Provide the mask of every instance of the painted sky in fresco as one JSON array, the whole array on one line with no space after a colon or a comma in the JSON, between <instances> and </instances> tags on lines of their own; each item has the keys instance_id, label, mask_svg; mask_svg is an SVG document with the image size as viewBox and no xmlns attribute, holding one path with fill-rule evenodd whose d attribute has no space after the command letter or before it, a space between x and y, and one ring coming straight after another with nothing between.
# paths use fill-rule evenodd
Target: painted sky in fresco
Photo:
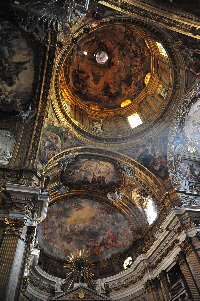
<instances>
[{"instance_id":1,"label":"painted sky in fresco","mask_svg":"<svg viewBox=\"0 0 200 301\"><path fill-rule=\"evenodd\" d=\"M133 240L133 236L130 223L122 214L115 209L105 204L86 198L75 199L71 198L52 205L49 209L46 219L42 221L38 228L38 237L40 247L48 254L52 256L64 259L73 252L83 249L89 252L93 261L108 258L112 255L127 249L131 244Z\"/></svg>"}]
</instances>

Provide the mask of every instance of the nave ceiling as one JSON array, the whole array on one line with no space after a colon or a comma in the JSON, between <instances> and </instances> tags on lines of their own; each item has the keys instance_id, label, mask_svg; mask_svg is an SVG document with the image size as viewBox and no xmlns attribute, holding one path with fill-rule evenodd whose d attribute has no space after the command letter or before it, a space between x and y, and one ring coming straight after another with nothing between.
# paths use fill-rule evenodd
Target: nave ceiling
<instances>
[{"instance_id":1,"label":"nave ceiling","mask_svg":"<svg viewBox=\"0 0 200 301\"><path fill-rule=\"evenodd\" d=\"M0 31L1 46L0 93L0 134L1 138L0 159L0 168L2 190L8 184L37 186L50 197L47 212L39 217L35 243L31 248L39 250L30 273L30 286L23 285L30 301L36 293L52 296L52 290L57 280L66 278L66 266L70 261L70 255L82 250L89 255L94 264L93 270L95 283L107 277L113 297L118 290L114 284L115 275L121 274L126 284L119 286L128 298L128 287L138 283L144 286L148 272L143 267L132 283L123 265L125 259L130 257L134 264L143 254L151 264L156 276L163 266L162 253L157 254L153 247L158 243L160 227L164 224L162 231L171 235L172 247L166 245L165 256L185 242L184 233L178 225L180 219L174 216L171 210L185 204L194 223L192 227L199 227L198 214L194 213L191 206L199 206L200 178L199 147L199 41L198 8L195 16L190 13L185 2L180 6L178 1L161 5L156 1L140 1L132 2L101 1L81 4L77 3L70 16L59 11L60 7L65 12L71 8L62 1L39 2L10 1L9 5L2 4ZM29 254L29 263L26 268L27 276L34 257ZM146 15L149 7L154 10L152 20ZM5 198L8 213L12 202ZM167 225L166 219L169 214L169 222L175 224L174 228ZM177 10L173 21L172 7ZM163 15L170 20L166 26ZM115 276L118 282L121 276Z\"/></svg>"}]
</instances>

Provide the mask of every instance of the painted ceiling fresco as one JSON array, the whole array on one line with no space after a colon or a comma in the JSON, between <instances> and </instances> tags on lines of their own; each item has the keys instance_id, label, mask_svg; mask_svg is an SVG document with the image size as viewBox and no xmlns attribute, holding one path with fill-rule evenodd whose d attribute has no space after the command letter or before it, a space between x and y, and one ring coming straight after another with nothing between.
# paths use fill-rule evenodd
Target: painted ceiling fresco
<instances>
[{"instance_id":1,"label":"painted ceiling fresco","mask_svg":"<svg viewBox=\"0 0 200 301\"><path fill-rule=\"evenodd\" d=\"M66 186L71 187L69 188L76 187L77 189L77 185L90 185L100 187L111 191L115 188L121 184L122 179L119 171L113 163L103 160L99 157L88 157L87 155L83 157L78 157L75 162L67 167L61 174L61 182Z\"/></svg>"},{"instance_id":2,"label":"painted ceiling fresco","mask_svg":"<svg viewBox=\"0 0 200 301\"><path fill-rule=\"evenodd\" d=\"M9 23L4 21L0 25L0 90L0 109L4 111L15 111L19 112L26 109L29 102L31 98L32 86L34 73L34 69L33 60L34 56L33 49L28 45L26 40L18 29Z\"/></svg>"},{"instance_id":3,"label":"painted ceiling fresco","mask_svg":"<svg viewBox=\"0 0 200 301\"><path fill-rule=\"evenodd\" d=\"M88 251L93 261L108 258L113 254L124 251L126 249L130 246L134 238L129 221L119 212L115 209L105 204L86 198L68 198L52 205L49 209L46 219L41 222L38 228L38 239L40 247L49 255L62 259L66 259L69 254L77 251L78 250L83 250Z\"/></svg>"},{"instance_id":4,"label":"painted ceiling fresco","mask_svg":"<svg viewBox=\"0 0 200 301\"><path fill-rule=\"evenodd\" d=\"M137 161L149 170L155 175L164 180L168 179L169 176L167 164L167 156L168 130L167 128L163 134L161 135L156 135L148 136L148 139L141 144L136 144L130 147L123 150L122 151L123 153Z\"/></svg>"},{"instance_id":5,"label":"painted ceiling fresco","mask_svg":"<svg viewBox=\"0 0 200 301\"><path fill-rule=\"evenodd\" d=\"M45 123L43 131L42 139L41 140L39 157L38 168L41 169L43 165L47 163L49 159L50 159L55 155L59 153L65 149L69 147L76 146L80 144L80 143L77 139L75 133L71 130L69 126L63 123L59 123L53 111L52 107L50 107L49 113L47 118L45 119Z\"/></svg>"},{"instance_id":6,"label":"painted ceiling fresco","mask_svg":"<svg viewBox=\"0 0 200 301\"><path fill-rule=\"evenodd\" d=\"M133 100L141 92L145 85L144 81L146 74L150 72L150 53L142 36L133 26L119 24L117 25L108 25L89 34L78 42L66 60L64 68L65 82L74 94L81 98L84 103L90 105L97 105L101 108L110 109L119 108L122 101L129 99Z\"/></svg>"}]
</instances>

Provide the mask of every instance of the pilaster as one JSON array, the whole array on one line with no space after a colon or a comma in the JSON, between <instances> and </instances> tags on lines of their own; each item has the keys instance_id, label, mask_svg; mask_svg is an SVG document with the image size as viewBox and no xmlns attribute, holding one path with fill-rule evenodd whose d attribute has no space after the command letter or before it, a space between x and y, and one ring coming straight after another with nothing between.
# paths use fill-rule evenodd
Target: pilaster
<instances>
[{"instance_id":1,"label":"pilaster","mask_svg":"<svg viewBox=\"0 0 200 301\"><path fill-rule=\"evenodd\" d=\"M163 272L162 270L159 276L161 282L161 286L164 298L164 300L168 301L170 298L169 285L167 277L167 275L166 271L163 270Z\"/></svg>"},{"instance_id":2,"label":"pilaster","mask_svg":"<svg viewBox=\"0 0 200 301\"><path fill-rule=\"evenodd\" d=\"M24 225L26 221L21 219L15 219L5 218L5 231L2 242L0 250L0 262L1 260L0 269L0 279L1 287L0 291L1 295L1 300L4 300L4 297L6 297L8 288L11 284L14 291L16 288L19 277L19 270L17 267L21 262L24 252L24 241L22 240L21 233L22 235ZM14 280L14 274L16 277Z\"/></svg>"},{"instance_id":3,"label":"pilaster","mask_svg":"<svg viewBox=\"0 0 200 301\"><path fill-rule=\"evenodd\" d=\"M198 301L199 300L200 292L196 284L196 282L194 278L188 263L187 261L185 252L181 251L178 256L178 262L180 266L182 272L186 281L189 291L188 293L190 294L194 301Z\"/></svg>"},{"instance_id":4,"label":"pilaster","mask_svg":"<svg viewBox=\"0 0 200 301\"><path fill-rule=\"evenodd\" d=\"M193 277L199 292L200 295L200 259L196 250L192 243L192 238L187 238L185 242L184 243L184 249L186 253L186 259L192 275Z\"/></svg>"},{"instance_id":5,"label":"pilaster","mask_svg":"<svg viewBox=\"0 0 200 301\"><path fill-rule=\"evenodd\" d=\"M165 300L163 296L161 286L160 281L158 277L155 278L150 280L149 280L145 283L145 287L147 295L147 300L150 301L160 301Z\"/></svg>"},{"instance_id":6,"label":"pilaster","mask_svg":"<svg viewBox=\"0 0 200 301\"><path fill-rule=\"evenodd\" d=\"M48 205L48 195L41 196L41 189L38 187L33 187L22 185L9 183L5 185L5 189L2 193L2 201L0 205L0 220L3 221L4 227L4 231L0 247L0 300L5 301L13 301L18 299L22 281L24 274L25 264L32 244L35 238L35 230L38 221L45 217L45 212Z\"/></svg>"}]
</instances>

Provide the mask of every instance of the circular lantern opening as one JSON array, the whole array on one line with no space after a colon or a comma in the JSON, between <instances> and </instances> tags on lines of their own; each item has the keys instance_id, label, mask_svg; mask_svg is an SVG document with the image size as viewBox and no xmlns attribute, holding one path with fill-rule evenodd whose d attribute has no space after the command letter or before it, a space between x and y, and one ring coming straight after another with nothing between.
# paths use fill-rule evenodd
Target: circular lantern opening
<instances>
[{"instance_id":1,"label":"circular lantern opening","mask_svg":"<svg viewBox=\"0 0 200 301\"><path fill-rule=\"evenodd\" d=\"M96 56L96 59L97 63L101 64L105 64L108 60L108 56L106 52L102 51L98 51L100 52L97 52L95 56Z\"/></svg>"}]
</instances>

